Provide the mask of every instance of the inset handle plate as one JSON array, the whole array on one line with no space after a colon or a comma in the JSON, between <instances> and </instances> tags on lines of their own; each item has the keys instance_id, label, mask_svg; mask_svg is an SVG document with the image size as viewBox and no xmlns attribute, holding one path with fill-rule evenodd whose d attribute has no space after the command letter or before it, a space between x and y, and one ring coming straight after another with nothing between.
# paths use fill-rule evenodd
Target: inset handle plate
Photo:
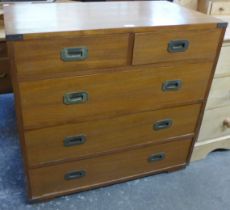
<instances>
[{"instance_id":1,"label":"inset handle plate","mask_svg":"<svg viewBox=\"0 0 230 210\"><path fill-rule=\"evenodd\" d=\"M166 158L164 157L166 156L164 152L162 152L155 154L151 155L148 159L149 162L155 162L160 161Z\"/></svg>"},{"instance_id":2,"label":"inset handle plate","mask_svg":"<svg viewBox=\"0 0 230 210\"><path fill-rule=\"evenodd\" d=\"M88 56L88 48L84 47L69 47L71 48L66 48L62 49L60 55L62 60L65 61L76 61L85 60Z\"/></svg>"},{"instance_id":3,"label":"inset handle plate","mask_svg":"<svg viewBox=\"0 0 230 210\"><path fill-rule=\"evenodd\" d=\"M78 135L76 136L70 136L65 138L64 141L64 146L67 147L78 145L84 144L86 141L86 136L84 135Z\"/></svg>"},{"instance_id":4,"label":"inset handle plate","mask_svg":"<svg viewBox=\"0 0 230 210\"><path fill-rule=\"evenodd\" d=\"M88 99L88 93L86 92L71 92L73 93L68 93L64 94L64 104L68 105L75 104L85 103Z\"/></svg>"},{"instance_id":5,"label":"inset handle plate","mask_svg":"<svg viewBox=\"0 0 230 210\"><path fill-rule=\"evenodd\" d=\"M162 85L162 90L165 91L175 91L179 90L182 86L182 81L180 80L172 80L168 81L165 81Z\"/></svg>"},{"instance_id":6,"label":"inset handle plate","mask_svg":"<svg viewBox=\"0 0 230 210\"><path fill-rule=\"evenodd\" d=\"M179 52L183 52L187 50L189 46L189 41L187 40L173 40L169 42L168 45L168 52L173 53Z\"/></svg>"},{"instance_id":7,"label":"inset handle plate","mask_svg":"<svg viewBox=\"0 0 230 210\"><path fill-rule=\"evenodd\" d=\"M78 179L83 177L86 176L86 172L83 170L79 170L81 171L72 171L65 174L64 177L65 180L69 180Z\"/></svg>"},{"instance_id":8,"label":"inset handle plate","mask_svg":"<svg viewBox=\"0 0 230 210\"><path fill-rule=\"evenodd\" d=\"M153 126L154 130L159 130L166 129L171 127L173 122L171 119L163 119L165 120L157 121L156 124L155 122Z\"/></svg>"}]
</instances>

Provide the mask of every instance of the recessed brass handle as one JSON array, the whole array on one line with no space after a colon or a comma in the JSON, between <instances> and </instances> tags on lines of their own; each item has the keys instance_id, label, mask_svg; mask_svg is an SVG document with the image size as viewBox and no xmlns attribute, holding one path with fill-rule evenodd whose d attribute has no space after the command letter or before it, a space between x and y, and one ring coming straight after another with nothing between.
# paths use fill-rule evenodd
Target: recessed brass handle
<instances>
[{"instance_id":1,"label":"recessed brass handle","mask_svg":"<svg viewBox=\"0 0 230 210\"><path fill-rule=\"evenodd\" d=\"M64 94L64 104L68 105L75 104L85 103L88 99L88 93L86 92L71 92L73 93L68 93Z\"/></svg>"},{"instance_id":2,"label":"recessed brass handle","mask_svg":"<svg viewBox=\"0 0 230 210\"><path fill-rule=\"evenodd\" d=\"M78 179L83 177L86 176L86 172L83 170L79 170L81 171L73 171L69 172L64 175L64 179L68 181L69 180Z\"/></svg>"},{"instance_id":3,"label":"recessed brass handle","mask_svg":"<svg viewBox=\"0 0 230 210\"><path fill-rule=\"evenodd\" d=\"M88 56L88 48L84 47L69 47L71 48L66 48L62 49L60 55L62 60L65 61L78 61L85 60Z\"/></svg>"},{"instance_id":4,"label":"recessed brass handle","mask_svg":"<svg viewBox=\"0 0 230 210\"><path fill-rule=\"evenodd\" d=\"M4 73L0 73L0 79L3 79L7 77L7 73L3 72Z\"/></svg>"},{"instance_id":5,"label":"recessed brass handle","mask_svg":"<svg viewBox=\"0 0 230 210\"><path fill-rule=\"evenodd\" d=\"M182 85L182 81L180 80L169 80L171 81L167 81L163 82L162 86L162 90L165 91L176 91L180 89L181 89Z\"/></svg>"},{"instance_id":6,"label":"recessed brass handle","mask_svg":"<svg viewBox=\"0 0 230 210\"><path fill-rule=\"evenodd\" d=\"M157 121L153 126L154 130L160 130L170 128L172 126L173 122L171 119L165 119L163 120Z\"/></svg>"},{"instance_id":7,"label":"recessed brass handle","mask_svg":"<svg viewBox=\"0 0 230 210\"><path fill-rule=\"evenodd\" d=\"M189 46L189 41L187 40L173 40L169 42L168 45L168 52L172 53L183 52L187 50Z\"/></svg>"},{"instance_id":8,"label":"recessed brass handle","mask_svg":"<svg viewBox=\"0 0 230 210\"><path fill-rule=\"evenodd\" d=\"M64 141L64 146L67 147L79 145L84 144L86 141L86 136L84 135L78 135L76 136L70 136L65 138Z\"/></svg>"},{"instance_id":9,"label":"recessed brass handle","mask_svg":"<svg viewBox=\"0 0 230 210\"><path fill-rule=\"evenodd\" d=\"M166 156L164 152L159 152L161 153L152 154L148 159L149 162L155 162L160 161L166 158L164 157Z\"/></svg>"}]
</instances>

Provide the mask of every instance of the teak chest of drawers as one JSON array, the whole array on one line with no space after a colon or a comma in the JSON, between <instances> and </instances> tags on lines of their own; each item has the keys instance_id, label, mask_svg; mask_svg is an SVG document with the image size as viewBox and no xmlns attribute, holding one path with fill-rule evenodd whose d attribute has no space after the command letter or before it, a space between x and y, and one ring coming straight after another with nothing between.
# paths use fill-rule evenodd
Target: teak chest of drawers
<instances>
[{"instance_id":1,"label":"teak chest of drawers","mask_svg":"<svg viewBox=\"0 0 230 210\"><path fill-rule=\"evenodd\" d=\"M28 184L29 200L40 200L115 183L165 171L170 171L185 167L189 160L196 139L225 30L226 24L217 19L194 12L168 2L109 2L107 3L87 3L11 5L5 7L5 21L9 52L11 59L11 71L13 79L19 128ZM68 16L63 16L63 11L68 11Z\"/></svg>"}]
</instances>

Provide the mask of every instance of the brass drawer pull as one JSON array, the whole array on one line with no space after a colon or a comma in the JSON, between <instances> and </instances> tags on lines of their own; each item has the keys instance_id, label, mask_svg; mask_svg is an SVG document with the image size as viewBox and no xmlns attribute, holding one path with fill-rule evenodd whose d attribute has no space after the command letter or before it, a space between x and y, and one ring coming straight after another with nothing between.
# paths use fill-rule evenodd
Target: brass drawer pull
<instances>
[{"instance_id":1,"label":"brass drawer pull","mask_svg":"<svg viewBox=\"0 0 230 210\"><path fill-rule=\"evenodd\" d=\"M164 157L166 156L164 152L162 152L155 154L151 155L148 159L149 162L153 162L160 161L166 158Z\"/></svg>"},{"instance_id":2,"label":"brass drawer pull","mask_svg":"<svg viewBox=\"0 0 230 210\"><path fill-rule=\"evenodd\" d=\"M168 81L165 81L162 85L162 90L165 91L175 91L179 90L182 86L182 81L180 80L172 80Z\"/></svg>"},{"instance_id":3,"label":"brass drawer pull","mask_svg":"<svg viewBox=\"0 0 230 210\"><path fill-rule=\"evenodd\" d=\"M173 53L179 52L183 52L187 50L189 46L189 41L187 40L173 40L169 42L168 45L168 52Z\"/></svg>"},{"instance_id":4,"label":"brass drawer pull","mask_svg":"<svg viewBox=\"0 0 230 210\"><path fill-rule=\"evenodd\" d=\"M88 99L88 93L86 92L71 92L73 93L68 93L64 94L64 104L68 105L75 104L85 103Z\"/></svg>"},{"instance_id":5,"label":"brass drawer pull","mask_svg":"<svg viewBox=\"0 0 230 210\"><path fill-rule=\"evenodd\" d=\"M76 61L85 60L88 56L88 49L85 47L76 47L71 48L65 48L61 50L61 59L64 61Z\"/></svg>"},{"instance_id":6,"label":"brass drawer pull","mask_svg":"<svg viewBox=\"0 0 230 210\"><path fill-rule=\"evenodd\" d=\"M157 121L153 126L154 130L159 130L166 129L171 127L173 122L171 119L163 119L165 120Z\"/></svg>"},{"instance_id":7,"label":"brass drawer pull","mask_svg":"<svg viewBox=\"0 0 230 210\"><path fill-rule=\"evenodd\" d=\"M78 179L84 177L86 174L87 173L83 170L79 170L81 171L72 171L65 174L64 177L65 180L69 180Z\"/></svg>"},{"instance_id":8,"label":"brass drawer pull","mask_svg":"<svg viewBox=\"0 0 230 210\"><path fill-rule=\"evenodd\" d=\"M70 136L65 138L64 141L64 146L67 147L78 145L84 144L86 141L86 136L84 135L79 135L77 136Z\"/></svg>"},{"instance_id":9,"label":"brass drawer pull","mask_svg":"<svg viewBox=\"0 0 230 210\"><path fill-rule=\"evenodd\" d=\"M3 72L4 73L0 73L0 79L3 79L7 77L7 73Z\"/></svg>"}]
</instances>

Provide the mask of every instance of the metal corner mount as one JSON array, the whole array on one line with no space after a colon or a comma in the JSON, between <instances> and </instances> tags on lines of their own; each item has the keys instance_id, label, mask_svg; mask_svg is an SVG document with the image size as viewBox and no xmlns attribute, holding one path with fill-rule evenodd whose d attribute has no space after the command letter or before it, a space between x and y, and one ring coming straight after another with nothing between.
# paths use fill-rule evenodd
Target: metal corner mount
<instances>
[{"instance_id":1,"label":"metal corner mount","mask_svg":"<svg viewBox=\"0 0 230 210\"><path fill-rule=\"evenodd\" d=\"M220 22L222 23L217 23L217 28L227 28L228 24L228 22Z\"/></svg>"},{"instance_id":2,"label":"metal corner mount","mask_svg":"<svg viewBox=\"0 0 230 210\"><path fill-rule=\"evenodd\" d=\"M10 35L6 35L6 40L9 41L18 41L23 40L23 35L21 34L14 34Z\"/></svg>"}]
</instances>

